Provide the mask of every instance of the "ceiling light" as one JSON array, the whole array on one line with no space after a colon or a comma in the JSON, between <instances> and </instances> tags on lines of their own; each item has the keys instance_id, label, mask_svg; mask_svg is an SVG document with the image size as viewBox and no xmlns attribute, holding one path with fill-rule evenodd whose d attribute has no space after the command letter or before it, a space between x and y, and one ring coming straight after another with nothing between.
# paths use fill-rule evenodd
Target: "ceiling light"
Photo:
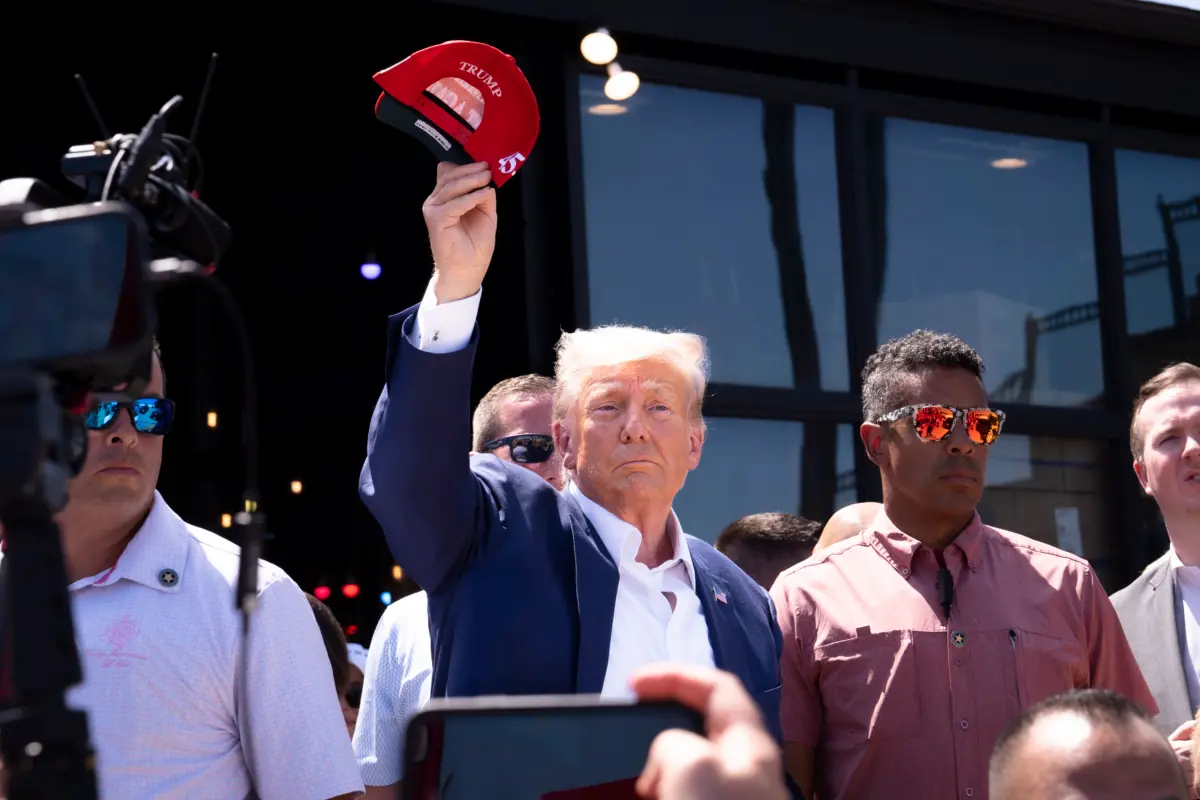
<instances>
[{"instance_id":1,"label":"ceiling light","mask_svg":"<svg viewBox=\"0 0 1200 800\"><path fill-rule=\"evenodd\" d=\"M624 105L617 103L600 103L588 107L587 111L589 114L601 116L613 116L623 114L627 112L628 108Z\"/></svg>"},{"instance_id":2,"label":"ceiling light","mask_svg":"<svg viewBox=\"0 0 1200 800\"><path fill-rule=\"evenodd\" d=\"M614 62L609 64L607 68L609 77L604 88L605 95L611 100L620 102L629 99L637 92L640 85L640 80L636 73L622 69L619 65Z\"/></svg>"},{"instance_id":3,"label":"ceiling light","mask_svg":"<svg viewBox=\"0 0 1200 800\"><path fill-rule=\"evenodd\" d=\"M608 64L614 60L618 51L616 42L606 29L601 28L596 31L587 35L582 39L580 47L583 57L591 63L600 66Z\"/></svg>"},{"instance_id":4,"label":"ceiling light","mask_svg":"<svg viewBox=\"0 0 1200 800\"><path fill-rule=\"evenodd\" d=\"M1012 157L1007 157L994 160L990 164L993 168L1009 170L1010 169L1019 169L1028 166L1028 162L1024 159Z\"/></svg>"}]
</instances>

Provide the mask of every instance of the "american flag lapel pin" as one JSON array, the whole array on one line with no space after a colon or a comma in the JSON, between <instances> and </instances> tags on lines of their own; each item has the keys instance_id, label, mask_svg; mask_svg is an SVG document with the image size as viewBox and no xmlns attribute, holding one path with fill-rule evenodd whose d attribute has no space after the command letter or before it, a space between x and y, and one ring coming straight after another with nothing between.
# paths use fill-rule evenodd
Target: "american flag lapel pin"
<instances>
[{"instance_id":1,"label":"american flag lapel pin","mask_svg":"<svg viewBox=\"0 0 1200 800\"><path fill-rule=\"evenodd\" d=\"M718 591L714 586L714 597L716 601L727 605L727 597L724 591Z\"/></svg>"}]
</instances>

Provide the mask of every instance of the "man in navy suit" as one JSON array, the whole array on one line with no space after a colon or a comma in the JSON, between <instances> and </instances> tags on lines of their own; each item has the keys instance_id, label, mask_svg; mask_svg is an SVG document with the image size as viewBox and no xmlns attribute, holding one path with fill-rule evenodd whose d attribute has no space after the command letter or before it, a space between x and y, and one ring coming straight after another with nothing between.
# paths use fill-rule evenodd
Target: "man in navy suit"
<instances>
[{"instance_id":1,"label":"man in navy suit","mask_svg":"<svg viewBox=\"0 0 1200 800\"><path fill-rule=\"evenodd\" d=\"M552 426L555 450L562 456L566 481L561 493L540 477L491 455L469 455L470 381L479 332L475 323L482 283L494 250L497 213L487 165L439 165L436 187L423 206L434 258L434 274L421 304L390 318L386 384L372 419L359 493L382 527L395 560L428 592L434 662L432 696L591 693L630 698L629 680L637 668L668 661L725 669L738 677L761 709L768 727L778 739L781 636L772 602L766 592L710 545L685 534L671 506L688 472L699 464L705 432L701 411L707 372L707 351L700 336L612 326L563 335L557 347L556 390Z\"/></svg>"}]
</instances>

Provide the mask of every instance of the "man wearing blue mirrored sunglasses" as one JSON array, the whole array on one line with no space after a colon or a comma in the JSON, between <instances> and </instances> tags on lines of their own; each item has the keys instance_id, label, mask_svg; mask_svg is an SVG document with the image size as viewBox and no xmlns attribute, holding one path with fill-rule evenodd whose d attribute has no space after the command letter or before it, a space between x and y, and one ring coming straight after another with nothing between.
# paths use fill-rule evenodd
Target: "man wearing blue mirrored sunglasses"
<instances>
[{"instance_id":1,"label":"man wearing blue mirrored sunglasses","mask_svg":"<svg viewBox=\"0 0 1200 800\"><path fill-rule=\"evenodd\" d=\"M242 643L240 620L232 601L239 565L239 549L225 538L183 522L156 490L164 443L175 409L165 398L165 375L156 345L145 395L124 403L97 403L87 413L88 449L84 466L68 486L69 503L57 517L62 537L84 682L68 691L67 703L88 712L101 797L211 797L306 798L312 800L357 796L363 784L348 740L328 660L312 611L298 586L277 567L260 561L257 606L251 631L246 708L239 708L237 666Z\"/></svg>"}]
</instances>

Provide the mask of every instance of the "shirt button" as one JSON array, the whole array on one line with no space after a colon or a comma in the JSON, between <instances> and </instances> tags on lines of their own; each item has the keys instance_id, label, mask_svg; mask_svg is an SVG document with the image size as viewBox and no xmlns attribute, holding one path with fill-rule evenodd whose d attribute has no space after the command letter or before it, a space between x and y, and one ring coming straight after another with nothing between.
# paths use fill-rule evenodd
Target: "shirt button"
<instances>
[{"instance_id":1,"label":"shirt button","mask_svg":"<svg viewBox=\"0 0 1200 800\"><path fill-rule=\"evenodd\" d=\"M968 729L969 727L968 721L964 719L960 721L960 727L964 730Z\"/></svg>"},{"instance_id":2,"label":"shirt button","mask_svg":"<svg viewBox=\"0 0 1200 800\"><path fill-rule=\"evenodd\" d=\"M968 797L973 797L973 789L968 787L965 791L965 795Z\"/></svg>"},{"instance_id":3,"label":"shirt button","mask_svg":"<svg viewBox=\"0 0 1200 800\"><path fill-rule=\"evenodd\" d=\"M954 662L956 666L961 666L962 664L962 659L960 658L956 658L955 657Z\"/></svg>"},{"instance_id":4,"label":"shirt button","mask_svg":"<svg viewBox=\"0 0 1200 800\"><path fill-rule=\"evenodd\" d=\"M901 571L904 576L908 576L910 574L910 570L907 568L903 568Z\"/></svg>"}]
</instances>

